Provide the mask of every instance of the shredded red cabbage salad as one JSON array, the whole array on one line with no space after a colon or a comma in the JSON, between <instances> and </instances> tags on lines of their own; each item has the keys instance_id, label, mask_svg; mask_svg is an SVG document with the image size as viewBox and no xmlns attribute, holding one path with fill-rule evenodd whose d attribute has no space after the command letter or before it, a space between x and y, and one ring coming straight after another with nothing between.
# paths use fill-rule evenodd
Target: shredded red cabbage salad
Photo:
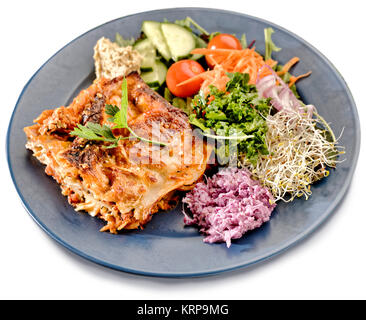
<instances>
[{"instance_id":1,"label":"shredded red cabbage salad","mask_svg":"<svg viewBox=\"0 0 366 320\"><path fill-rule=\"evenodd\" d=\"M226 168L221 170L212 177L207 179L207 183L201 182L196 185L183 199L183 203L187 205L193 216L192 218L185 213L184 223L187 225L198 225L201 232L205 234L204 242L212 243L217 242L226 242L228 248L231 244L231 240L241 238L243 234L250 230L260 227L264 222L268 221L272 212L275 207L274 199L271 193L257 181L252 179L250 172L246 169L230 168Z\"/></svg>"}]
</instances>

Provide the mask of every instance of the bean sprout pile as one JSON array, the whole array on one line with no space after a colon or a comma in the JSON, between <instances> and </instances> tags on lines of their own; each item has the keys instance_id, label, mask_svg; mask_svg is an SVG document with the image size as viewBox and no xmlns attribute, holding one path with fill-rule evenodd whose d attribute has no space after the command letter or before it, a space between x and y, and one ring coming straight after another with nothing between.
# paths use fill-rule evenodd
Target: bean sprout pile
<instances>
[{"instance_id":1,"label":"bean sprout pile","mask_svg":"<svg viewBox=\"0 0 366 320\"><path fill-rule=\"evenodd\" d=\"M258 159L256 166L243 159L242 164L250 170L255 178L270 190L276 201L281 200L288 202L303 196L307 199L311 194L311 184L318 180L329 175L329 168L334 168L339 161L336 159L339 154L345 152L336 150L337 140L329 126L322 117L315 112L313 118L306 116L299 111L293 110L281 110L273 115L269 115L266 120L268 126L268 130L266 136L266 143L269 151L269 155L261 155ZM326 133L327 131L331 137L327 138ZM323 130L324 126L327 130Z\"/></svg>"}]
</instances>

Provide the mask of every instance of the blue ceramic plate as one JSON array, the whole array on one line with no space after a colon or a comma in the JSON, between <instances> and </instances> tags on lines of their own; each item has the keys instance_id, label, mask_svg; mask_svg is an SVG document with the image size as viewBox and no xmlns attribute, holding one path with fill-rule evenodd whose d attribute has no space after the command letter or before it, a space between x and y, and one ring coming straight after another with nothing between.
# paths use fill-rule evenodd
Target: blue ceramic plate
<instances>
[{"instance_id":1,"label":"blue ceramic plate","mask_svg":"<svg viewBox=\"0 0 366 320\"><path fill-rule=\"evenodd\" d=\"M20 96L10 122L7 139L8 163L15 186L27 211L41 227L55 240L73 252L96 263L118 270L152 276L178 277L203 276L245 267L266 259L283 251L306 237L331 215L347 191L357 162L360 142L360 127L356 107L349 90L343 78L326 58L314 48L299 37L280 27L264 20L233 12L200 8L181 8L146 12L125 17L104 24L84 34L65 46L44 64L28 82ZM117 31L126 37L138 37L143 20L171 20L182 19L189 15L210 32L218 31L240 35L245 31L248 41L256 39L256 48L264 54L264 28L271 26L275 31L275 43L283 49L272 56L282 64L294 56L300 56L301 62L293 69L296 75L312 70L312 76L298 83L298 90L305 103L312 103L331 125L337 136L344 129L340 142L346 148L347 157L330 176L313 187L313 194L308 201L298 199L289 204L279 203L270 221L260 228L249 233L239 240L235 240L228 250L224 244L206 244L196 228L184 227L180 206L173 211L156 214L143 231L131 231L116 235L97 231L104 225L100 220L75 211L61 194L58 184L44 173L44 167L25 148L26 138L22 128L28 126L44 109L66 105L84 88L90 85L94 78L93 61L93 47L98 39L103 36L113 39Z\"/></svg>"}]
</instances>

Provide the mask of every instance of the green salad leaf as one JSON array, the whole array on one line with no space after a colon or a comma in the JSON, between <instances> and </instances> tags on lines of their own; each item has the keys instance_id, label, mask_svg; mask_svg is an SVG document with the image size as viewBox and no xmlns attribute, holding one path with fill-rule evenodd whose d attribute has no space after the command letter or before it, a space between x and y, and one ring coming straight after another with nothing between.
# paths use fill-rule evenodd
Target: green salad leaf
<instances>
[{"instance_id":1,"label":"green salad leaf","mask_svg":"<svg viewBox=\"0 0 366 320\"><path fill-rule=\"evenodd\" d=\"M117 32L115 36L115 42L121 47L125 47L133 45L135 43L135 39L134 38L128 39L124 39L122 35L121 35Z\"/></svg>"},{"instance_id":2,"label":"green salad leaf","mask_svg":"<svg viewBox=\"0 0 366 320\"><path fill-rule=\"evenodd\" d=\"M275 51L277 52L281 50L281 48L277 47L272 40L272 35L274 32L274 30L270 27L264 29L265 41L265 61L271 59L272 52Z\"/></svg>"},{"instance_id":3,"label":"green salad leaf","mask_svg":"<svg viewBox=\"0 0 366 320\"><path fill-rule=\"evenodd\" d=\"M268 150L266 144L265 139L267 128L265 117L269 114L270 108L270 99L263 99L259 98L256 87L249 84L249 75L240 73L228 73L230 80L226 86L226 91L219 91L216 87L210 86L210 92L206 98L201 91L194 98L192 102L193 113L189 117L190 123L200 128L203 135L217 140L216 153L219 159L226 161L233 157L239 158L244 155L249 161L255 164L259 154L268 154Z\"/></svg>"},{"instance_id":4,"label":"green salad leaf","mask_svg":"<svg viewBox=\"0 0 366 320\"><path fill-rule=\"evenodd\" d=\"M242 48L244 49L248 47L247 42L246 35L247 34L243 33L240 41Z\"/></svg>"},{"instance_id":5,"label":"green salad leaf","mask_svg":"<svg viewBox=\"0 0 366 320\"><path fill-rule=\"evenodd\" d=\"M209 34L209 32L207 31L202 27L195 21L190 17L188 16L184 19L180 20L176 20L174 23L187 28L191 31L192 31L191 26L192 24L200 33L208 36Z\"/></svg>"}]
</instances>

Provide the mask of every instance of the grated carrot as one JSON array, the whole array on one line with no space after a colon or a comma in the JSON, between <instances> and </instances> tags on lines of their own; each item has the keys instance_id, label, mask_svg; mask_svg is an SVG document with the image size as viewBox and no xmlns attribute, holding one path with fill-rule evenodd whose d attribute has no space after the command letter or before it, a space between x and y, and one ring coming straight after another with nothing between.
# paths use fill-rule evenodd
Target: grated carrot
<instances>
[{"instance_id":1,"label":"grated carrot","mask_svg":"<svg viewBox=\"0 0 366 320\"><path fill-rule=\"evenodd\" d=\"M191 51L191 54L209 55L214 64L214 68L191 78L180 83L178 86L184 85L199 78L204 79L201 88L205 94L209 93L209 86L212 85L216 86L220 90L225 90L226 83L230 80L226 73L233 73L237 72L249 74L249 84L255 84L258 77L262 78L271 74L270 68L262 68L265 64L272 68L277 65L277 61L269 59L266 62L261 55L255 51L255 47L240 50L234 49L217 49L197 48ZM293 57L284 65L282 70L276 73L282 75L289 71L292 66L300 60L298 57ZM298 80L310 74L311 73L295 77L291 77L290 82L294 83Z\"/></svg>"},{"instance_id":2,"label":"grated carrot","mask_svg":"<svg viewBox=\"0 0 366 320\"><path fill-rule=\"evenodd\" d=\"M213 59L215 63L215 66L220 65L225 72L229 72L231 73L235 72L248 73L250 77L249 83L254 84L256 83L259 68L263 66L266 63L261 55L255 51L255 47L248 49L248 48L240 50L230 49L215 49L199 48L195 49L190 53L197 54L210 55ZM270 63L274 66L277 62L271 59Z\"/></svg>"},{"instance_id":3,"label":"grated carrot","mask_svg":"<svg viewBox=\"0 0 366 320\"><path fill-rule=\"evenodd\" d=\"M267 65L271 67L272 68L277 65L278 62L272 59L267 59L269 60L265 61Z\"/></svg>"},{"instance_id":4,"label":"grated carrot","mask_svg":"<svg viewBox=\"0 0 366 320\"><path fill-rule=\"evenodd\" d=\"M277 72L277 75L281 76L282 75L286 74L291 68L294 65L300 60L298 57L294 57L288 61L283 67L282 70Z\"/></svg>"},{"instance_id":5,"label":"grated carrot","mask_svg":"<svg viewBox=\"0 0 366 320\"><path fill-rule=\"evenodd\" d=\"M308 76L313 72L310 71L306 73L295 77L296 76L291 76L290 79L288 86L291 87L300 79Z\"/></svg>"}]
</instances>

